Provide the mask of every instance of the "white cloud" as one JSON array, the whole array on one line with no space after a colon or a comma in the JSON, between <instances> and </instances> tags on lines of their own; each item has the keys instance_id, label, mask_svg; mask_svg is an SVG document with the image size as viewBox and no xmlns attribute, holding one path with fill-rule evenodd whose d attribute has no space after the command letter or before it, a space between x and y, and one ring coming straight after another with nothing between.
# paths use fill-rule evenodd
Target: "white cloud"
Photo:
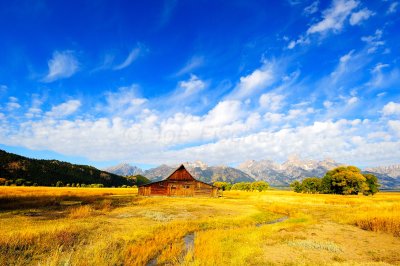
<instances>
[{"instance_id":1,"label":"white cloud","mask_svg":"<svg viewBox=\"0 0 400 266\"><path fill-rule=\"evenodd\" d=\"M319 1L320 0L316 0L318 1L315 1L305 8L303 12L306 15L311 15L317 12L318 11Z\"/></svg>"},{"instance_id":2,"label":"white cloud","mask_svg":"<svg viewBox=\"0 0 400 266\"><path fill-rule=\"evenodd\" d=\"M141 48L137 47L138 48L134 48L128 55L124 61L120 64L114 67L114 70L120 70L125 68L129 66L137 59L141 52Z\"/></svg>"},{"instance_id":3,"label":"white cloud","mask_svg":"<svg viewBox=\"0 0 400 266\"><path fill-rule=\"evenodd\" d=\"M317 22L312 24L307 30L305 34L300 35L297 40L293 40L288 44L287 49L293 49L298 45L309 44L311 41L312 35L317 34L324 36L328 34L329 32L338 33L342 30L347 22L352 26L360 24L362 21L367 19L375 14L375 13L366 8L360 9L362 10L355 11L360 5L359 1L355 0L333 0L329 8L325 9L322 13L322 19ZM309 6L304 10L305 15L317 12L319 2L315 1Z\"/></svg>"},{"instance_id":4,"label":"white cloud","mask_svg":"<svg viewBox=\"0 0 400 266\"><path fill-rule=\"evenodd\" d=\"M215 163L234 162L240 162L245 158L274 158L274 160L285 160L291 153L297 153L307 157L316 158L330 157L337 160L337 161L356 164L361 162L366 163L393 162L393 158L400 157L400 142L388 141L375 142L370 140L362 133L365 129L363 125L358 123L354 124L352 120L340 120L336 122L329 121L323 122L316 122L308 126L302 126L295 128L286 128L275 131L263 131L242 137L226 139L211 143L172 152L166 156L173 156L176 158L185 158L190 161L196 158L207 158L207 161Z\"/></svg>"},{"instance_id":5,"label":"white cloud","mask_svg":"<svg viewBox=\"0 0 400 266\"><path fill-rule=\"evenodd\" d=\"M240 99L251 96L255 93L257 93L271 85L276 79L274 71L275 71L275 67L273 63L269 62L264 62L262 66L254 71L250 74L246 76L240 77L240 81L236 87L230 95L231 98Z\"/></svg>"},{"instance_id":6,"label":"white cloud","mask_svg":"<svg viewBox=\"0 0 400 266\"><path fill-rule=\"evenodd\" d=\"M21 106L19 103L15 102L8 102L7 105L7 109L11 111L12 110L18 109L22 107Z\"/></svg>"},{"instance_id":7,"label":"white cloud","mask_svg":"<svg viewBox=\"0 0 400 266\"><path fill-rule=\"evenodd\" d=\"M349 98L347 102L348 105L351 105L356 103L360 100L358 98L354 96L354 97Z\"/></svg>"},{"instance_id":8,"label":"white cloud","mask_svg":"<svg viewBox=\"0 0 400 266\"><path fill-rule=\"evenodd\" d=\"M362 41L367 43L368 47L368 54L375 53L379 48L380 47L385 45L385 42L381 40L383 32L381 29L377 29L375 32L375 34L370 36L365 36L361 38Z\"/></svg>"},{"instance_id":9,"label":"white cloud","mask_svg":"<svg viewBox=\"0 0 400 266\"><path fill-rule=\"evenodd\" d=\"M400 115L400 103L390 102L383 107L382 111L383 115L387 116L392 115Z\"/></svg>"},{"instance_id":10,"label":"white cloud","mask_svg":"<svg viewBox=\"0 0 400 266\"><path fill-rule=\"evenodd\" d=\"M74 99L54 107L44 116L35 120L29 120L16 127L9 124L6 119L0 120L0 143L23 146L32 149L48 149L62 154L83 156L91 160L128 160L140 163L172 163L201 159L213 164L222 163L233 163L252 158L272 158L282 160L292 153L299 153L306 157L316 158L331 157L341 162L366 164L371 161L375 164L391 162L400 156L400 142L397 138L399 123L380 120L366 122L359 119L349 120L306 120L318 111L306 105L299 105L298 108L278 112L267 112L263 116L240 100L226 100L218 102L211 110L201 116L179 112L166 116L156 111L142 107L135 111L134 116L121 116L117 105L122 105L122 109L130 108L140 103L134 88L127 87L107 95L107 106L116 111L107 115L96 114L67 119L67 114L73 114L82 103ZM385 113L398 115L400 104L391 102L383 108ZM378 135L373 132L383 132Z\"/></svg>"},{"instance_id":11,"label":"white cloud","mask_svg":"<svg viewBox=\"0 0 400 266\"><path fill-rule=\"evenodd\" d=\"M102 105L98 106L98 112L104 112L110 114L114 116L127 116L131 115L136 114L141 111L144 107L143 106L147 101L147 99L140 97L137 92L139 86L135 85L125 87L121 87L115 92L107 92L105 96L106 100L106 105Z\"/></svg>"},{"instance_id":12,"label":"white cloud","mask_svg":"<svg viewBox=\"0 0 400 266\"><path fill-rule=\"evenodd\" d=\"M388 123L389 127L396 133L399 138L400 136L400 120L389 120Z\"/></svg>"},{"instance_id":13,"label":"white cloud","mask_svg":"<svg viewBox=\"0 0 400 266\"><path fill-rule=\"evenodd\" d=\"M72 51L65 51L61 52L55 51L52 58L48 62L48 74L43 78L42 82L52 82L56 80L70 77L78 71L79 67L79 63Z\"/></svg>"},{"instance_id":14,"label":"white cloud","mask_svg":"<svg viewBox=\"0 0 400 266\"><path fill-rule=\"evenodd\" d=\"M50 117L54 117L59 118L68 116L76 112L81 105L81 102L78 100L70 100L66 102L59 105L55 106L52 107L51 111L47 112L46 111L46 115Z\"/></svg>"},{"instance_id":15,"label":"white cloud","mask_svg":"<svg viewBox=\"0 0 400 266\"><path fill-rule=\"evenodd\" d=\"M350 24L354 26L360 24L363 20L367 20L367 19L375 14L375 13L371 11L366 8L363 9L357 12L351 14L350 20Z\"/></svg>"},{"instance_id":16,"label":"white cloud","mask_svg":"<svg viewBox=\"0 0 400 266\"><path fill-rule=\"evenodd\" d=\"M180 81L179 83L179 87L183 89L183 92L177 92L179 93L183 93L184 96L188 96L198 92L205 88L206 86L205 82L200 79L195 75L191 75L190 79L186 81Z\"/></svg>"},{"instance_id":17,"label":"white cloud","mask_svg":"<svg viewBox=\"0 0 400 266\"><path fill-rule=\"evenodd\" d=\"M323 102L323 106L328 109L329 108L334 104L330 101L327 100Z\"/></svg>"},{"instance_id":18,"label":"white cloud","mask_svg":"<svg viewBox=\"0 0 400 266\"><path fill-rule=\"evenodd\" d=\"M307 34L322 33L320 34L330 31L337 32L341 31L347 18L350 16L352 11L359 5L358 1L351 0L345 1L347 0L333 0L331 7L323 11L323 19L317 23L311 25L309 29L307 30Z\"/></svg>"},{"instance_id":19,"label":"white cloud","mask_svg":"<svg viewBox=\"0 0 400 266\"><path fill-rule=\"evenodd\" d=\"M296 47L298 45L307 44L311 43L310 42L309 38L303 37L305 36L301 36L296 40L294 40L290 41L287 47L288 49L292 49Z\"/></svg>"},{"instance_id":20,"label":"white cloud","mask_svg":"<svg viewBox=\"0 0 400 266\"><path fill-rule=\"evenodd\" d=\"M393 87L400 86L400 69L396 68L390 69L390 65L381 63L378 63L371 71L371 80L365 85L367 85L373 89L385 88L389 88Z\"/></svg>"},{"instance_id":21,"label":"white cloud","mask_svg":"<svg viewBox=\"0 0 400 266\"><path fill-rule=\"evenodd\" d=\"M21 108L21 106L18 102L18 98L14 97L12 97L12 96L7 99L9 100L6 105L7 110L11 111Z\"/></svg>"},{"instance_id":22,"label":"white cloud","mask_svg":"<svg viewBox=\"0 0 400 266\"><path fill-rule=\"evenodd\" d=\"M264 93L266 94L262 94L259 99L259 103L262 108L265 109L273 111L277 111L277 110L281 109L284 104L283 99L284 101L285 96L283 95L278 94L274 93Z\"/></svg>"},{"instance_id":23,"label":"white cloud","mask_svg":"<svg viewBox=\"0 0 400 266\"><path fill-rule=\"evenodd\" d=\"M395 2L391 3L387 11L388 14L391 14L396 12L397 10L397 8L399 4L398 2Z\"/></svg>"}]
</instances>

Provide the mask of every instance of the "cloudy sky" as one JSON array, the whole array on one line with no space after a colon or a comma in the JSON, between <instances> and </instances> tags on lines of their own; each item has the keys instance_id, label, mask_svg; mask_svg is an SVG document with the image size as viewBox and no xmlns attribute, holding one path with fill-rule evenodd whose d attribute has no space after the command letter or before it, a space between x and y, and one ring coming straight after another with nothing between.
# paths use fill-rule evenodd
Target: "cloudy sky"
<instances>
[{"instance_id":1,"label":"cloudy sky","mask_svg":"<svg viewBox=\"0 0 400 266\"><path fill-rule=\"evenodd\" d=\"M269 159L283 162L291 153L312 159L330 158L362 167L400 163L400 2L392 0L363 1L359 0L308 1L304 0L272 1L182 1L176 0L154 1L21 1L0 1L0 149L36 158L53 158L101 167L127 162L144 167L166 163L201 160L213 165L222 164L234 165L248 159Z\"/></svg>"}]
</instances>

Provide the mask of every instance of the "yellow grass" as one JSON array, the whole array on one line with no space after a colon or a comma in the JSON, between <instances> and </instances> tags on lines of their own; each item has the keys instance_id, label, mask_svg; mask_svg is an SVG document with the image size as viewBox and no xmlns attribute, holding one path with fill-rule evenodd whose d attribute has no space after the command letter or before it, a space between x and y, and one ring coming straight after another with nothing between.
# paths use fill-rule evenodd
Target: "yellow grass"
<instances>
[{"instance_id":1,"label":"yellow grass","mask_svg":"<svg viewBox=\"0 0 400 266\"><path fill-rule=\"evenodd\" d=\"M400 265L400 244L399 230L400 220L400 193L379 193L373 197L299 194L287 191L245 192L224 192L224 198L186 198L140 197L134 189L11 187L0 187L0 265L144 265L150 261L162 265ZM194 234L194 240L191 247L184 243L185 235Z\"/></svg>"}]
</instances>

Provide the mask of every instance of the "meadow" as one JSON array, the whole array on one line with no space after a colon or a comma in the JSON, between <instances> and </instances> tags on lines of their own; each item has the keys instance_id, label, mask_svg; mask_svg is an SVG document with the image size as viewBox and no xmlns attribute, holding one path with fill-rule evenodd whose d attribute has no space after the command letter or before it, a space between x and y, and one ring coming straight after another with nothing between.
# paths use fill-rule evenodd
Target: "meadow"
<instances>
[{"instance_id":1,"label":"meadow","mask_svg":"<svg viewBox=\"0 0 400 266\"><path fill-rule=\"evenodd\" d=\"M272 190L260 192L227 191L219 198L190 198L138 197L136 189L108 188L56 188L34 187L0 187L0 265L400 265L400 193L381 192L373 196L351 196L308 194L300 194L288 191Z\"/></svg>"}]
</instances>

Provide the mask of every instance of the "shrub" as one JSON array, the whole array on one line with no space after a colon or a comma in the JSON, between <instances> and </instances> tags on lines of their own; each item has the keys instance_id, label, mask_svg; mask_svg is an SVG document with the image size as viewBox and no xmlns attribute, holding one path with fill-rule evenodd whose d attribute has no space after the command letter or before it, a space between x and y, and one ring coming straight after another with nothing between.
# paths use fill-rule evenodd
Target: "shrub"
<instances>
[{"instance_id":1,"label":"shrub","mask_svg":"<svg viewBox=\"0 0 400 266\"><path fill-rule=\"evenodd\" d=\"M26 180L21 178L16 180L15 179L15 184L18 186L20 186L24 184Z\"/></svg>"},{"instance_id":2,"label":"shrub","mask_svg":"<svg viewBox=\"0 0 400 266\"><path fill-rule=\"evenodd\" d=\"M227 182L215 182L212 184L223 191L230 190L232 186L233 185Z\"/></svg>"},{"instance_id":3,"label":"shrub","mask_svg":"<svg viewBox=\"0 0 400 266\"><path fill-rule=\"evenodd\" d=\"M0 178L0 185L5 185L5 184L7 181L8 180L4 178Z\"/></svg>"}]
</instances>

